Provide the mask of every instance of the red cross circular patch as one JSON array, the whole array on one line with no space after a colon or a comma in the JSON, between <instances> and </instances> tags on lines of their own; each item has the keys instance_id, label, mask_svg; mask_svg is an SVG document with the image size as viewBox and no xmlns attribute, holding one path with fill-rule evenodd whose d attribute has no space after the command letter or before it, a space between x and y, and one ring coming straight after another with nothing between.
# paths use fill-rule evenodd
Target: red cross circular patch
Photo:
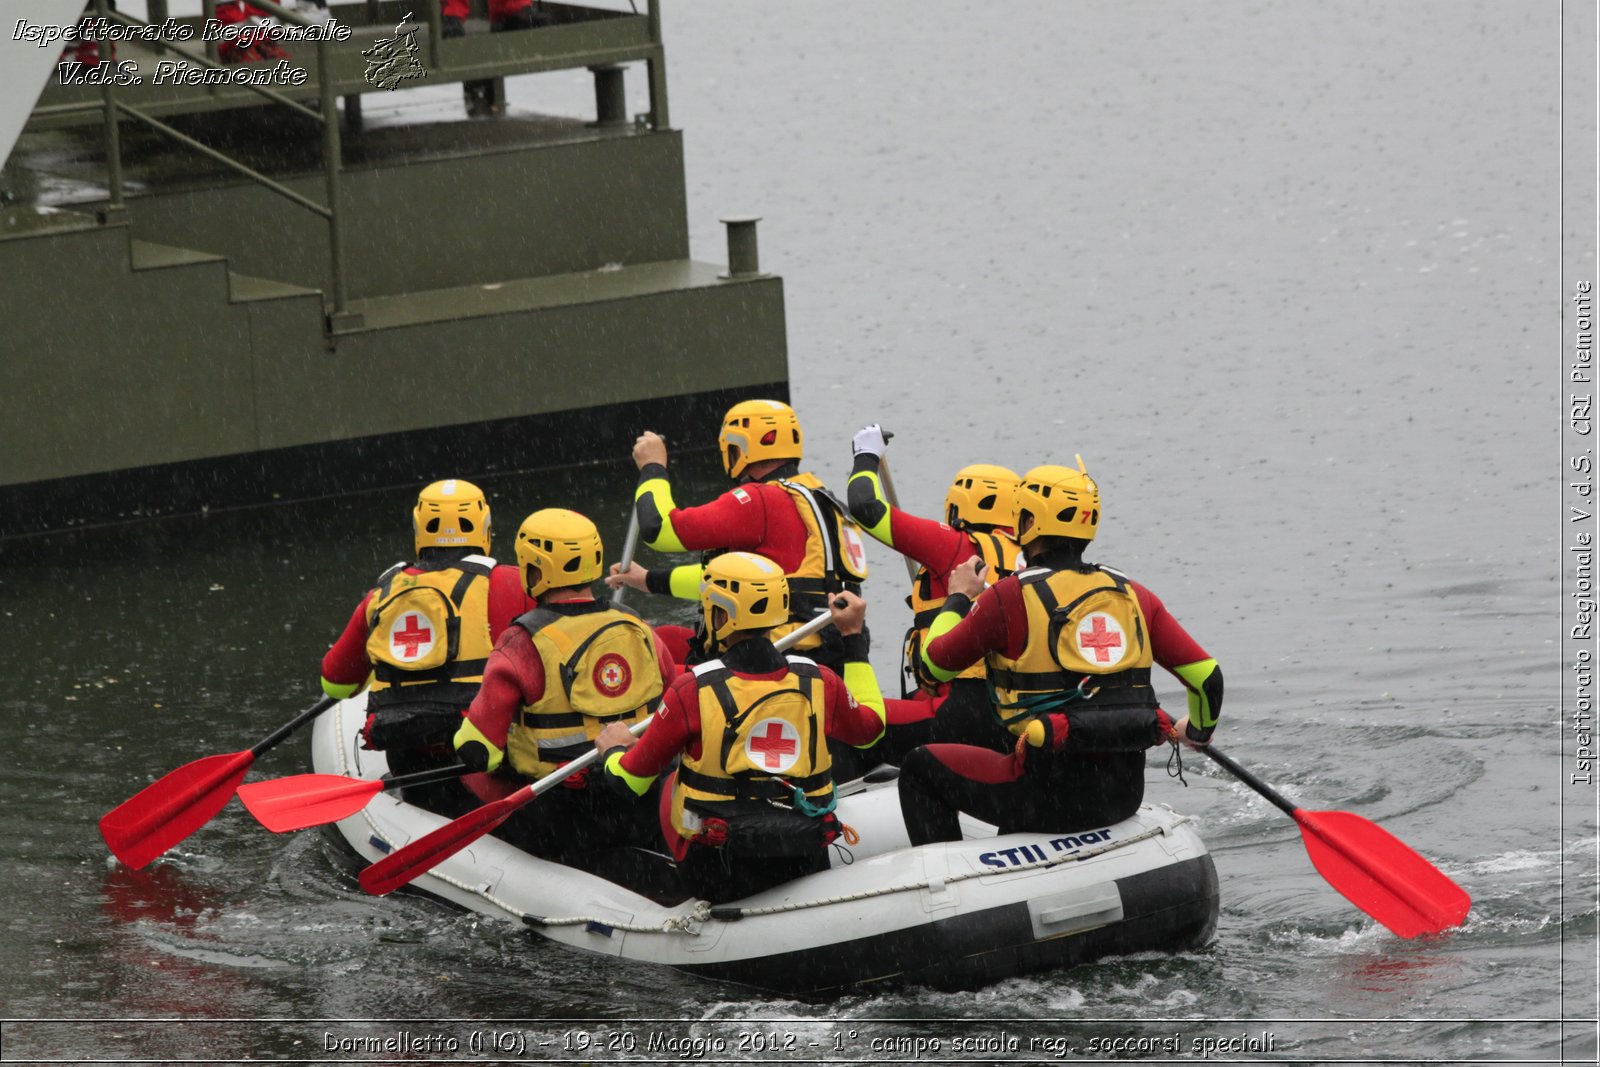
<instances>
[{"instance_id":1,"label":"red cross circular patch","mask_svg":"<svg viewBox=\"0 0 1600 1067\"><path fill-rule=\"evenodd\" d=\"M1077 626L1076 639L1080 655L1089 663L1108 666L1117 664L1127 654L1127 642L1123 629L1113 616L1100 612L1093 612Z\"/></svg>"},{"instance_id":2,"label":"red cross circular patch","mask_svg":"<svg viewBox=\"0 0 1600 1067\"><path fill-rule=\"evenodd\" d=\"M752 766L764 771L776 774L785 772L797 762L800 749L800 737L796 728L787 722L775 718L762 720L756 724L747 736L744 747L746 756Z\"/></svg>"},{"instance_id":3,"label":"red cross circular patch","mask_svg":"<svg viewBox=\"0 0 1600 1067\"><path fill-rule=\"evenodd\" d=\"M617 653L607 653L599 658L592 672L592 680L596 688L603 694L609 697L616 697L627 691L631 683L631 670L625 658Z\"/></svg>"},{"instance_id":4,"label":"red cross circular patch","mask_svg":"<svg viewBox=\"0 0 1600 1067\"><path fill-rule=\"evenodd\" d=\"M430 653L435 643L435 627L423 616L415 612L402 612L391 625L389 631L390 652L398 662L405 663L415 661Z\"/></svg>"},{"instance_id":5,"label":"red cross circular patch","mask_svg":"<svg viewBox=\"0 0 1600 1067\"><path fill-rule=\"evenodd\" d=\"M865 575L867 571L866 551L860 534L854 526L846 525L843 529L842 543L847 557L851 566L856 574Z\"/></svg>"}]
</instances>

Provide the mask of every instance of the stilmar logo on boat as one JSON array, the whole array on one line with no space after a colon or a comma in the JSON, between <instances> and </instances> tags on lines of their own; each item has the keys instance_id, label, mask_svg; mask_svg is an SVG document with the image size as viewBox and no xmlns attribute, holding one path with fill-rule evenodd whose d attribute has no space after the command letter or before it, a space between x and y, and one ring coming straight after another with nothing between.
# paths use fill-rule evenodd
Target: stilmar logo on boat
<instances>
[{"instance_id":1,"label":"stilmar logo on boat","mask_svg":"<svg viewBox=\"0 0 1600 1067\"><path fill-rule=\"evenodd\" d=\"M1048 856L1041 844L1025 844L1016 847L982 853L978 858L983 865L999 868L1028 865L1047 861ZM1047 842L1054 853L1075 851L1086 845L1105 843L1111 841L1111 831L1109 827L1091 831L1081 832L1052 839Z\"/></svg>"}]
</instances>

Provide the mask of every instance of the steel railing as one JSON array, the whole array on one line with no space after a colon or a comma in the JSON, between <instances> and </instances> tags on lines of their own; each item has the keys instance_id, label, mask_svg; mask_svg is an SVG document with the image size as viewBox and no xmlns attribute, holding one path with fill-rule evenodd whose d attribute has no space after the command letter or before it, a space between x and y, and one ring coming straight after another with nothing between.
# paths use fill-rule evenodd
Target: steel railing
<instances>
[{"instance_id":1,"label":"steel railing","mask_svg":"<svg viewBox=\"0 0 1600 1067\"><path fill-rule=\"evenodd\" d=\"M334 320L348 312L341 196L342 147L336 88L331 71L332 42L315 40L319 105L315 109L271 88L248 81L233 83L321 124L326 204L314 201L244 163L193 138L142 109L118 99L114 79L107 78L101 88L101 101L39 106L35 115L56 115L87 111L102 111L108 176L108 215L125 213L119 119L123 115L239 174L327 221L332 306L325 306L330 331ZM646 12L649 44L645 59L648 72L651 127L661 131L670 127L660 0L649 0ZM209 69L232 70L221 62L217 40L206 40L203 54L190 51L158 35L143 42ZM441 4L435 0L422 0L429 32L429 64L432 71L447 74L448 68L441 53L442 28ZM316 24L271 0L249 0L250 4L288 24L307 27ZM95 17L134 28L153 24L111 9L107 0L92 0ZM101 63L113 65L109 39L99 43ZM203 18L214 19L217 0L202 0ZM152 0L152 12L159 12L165 21L166 0ZM368 16L376 22L378 0L368 0Z\"/></svg>"}]
</instances>

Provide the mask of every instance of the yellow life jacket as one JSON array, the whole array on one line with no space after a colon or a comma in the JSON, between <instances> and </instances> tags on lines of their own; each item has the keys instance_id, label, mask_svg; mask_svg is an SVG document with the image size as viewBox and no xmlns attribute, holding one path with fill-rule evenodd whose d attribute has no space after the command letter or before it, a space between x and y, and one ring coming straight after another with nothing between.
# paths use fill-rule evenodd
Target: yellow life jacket
<instances>
[{"instance_id":1,"label":"yellow life jacket","mask_svg":"<svg viewBox=\"0 0 1600 1067\"><path fill-rule=\"evenodd\" d=\"M425 703L464 709L477 691L492 644L488 618L488 592L495 559L473 554L442 568L407 574L405 564L398 564L382 575L369 600L366 612L368 657L373 666L373 679L369 689L369 708L376 710L395 705Z\"/></svg>"},{"instance_id":2,"label":"yellow life jacket","mask_svg":"<svg viewBox=\"0 0 1600 1067\"><path fill-rule=\"evenodd\" d=\"M535 780L591 749L594 738L611 722L635 723L646 717L665 688L658 664L653 631L632 610L608 605L602 610L567 615L544 607L519 616L515 624L528 632L544 672L544 690L538 701L523 707L508 731L507 751L513 769Z\"/></svg>"},{"instance_id":3,"label":"yellow life jacket","mask_svg":"<svg viewBox=\"0 0 1600 1067\"><path fill-rule=\"evenodd\" d=\"M685 837L694 837L700 830L699 813L685 808L688 803L701 813L714 813L719 805L743 801L776 801L793 804L795 790L822 806L834 790L824 721L825 689L820 669L809 658L789 656L789 674L775 681L741 677L716 658L695 667L700 728L700 756L683 755L677 774L671 806L672 825Z\"/></svg>"},{"instance_id":4,"label":"yellow life jacket","mask_svg":"<svg viewBox=\"0 0 1600 1067\"><path fill-rule=\"evenodd\" d=\"M1092 701L1093 707L1156 707L1149 674L1153 659L1146 623L1136 596L1125 575L1108 568L1090 565L1086 571L1031 568L1017 575L1026 612L1028 640L1015 660L991 651L986 658L989 680L1000 720L1015 733L1022 733L1030 719L1043 711L1063 711L1073 699L1088 699L1088 691L1099 689Z\"/></svg>"},{"instance_id":5,"label":"yellow life jacket","mask_svg":"<svg viewBox=\"0 0 1600 1067\"><path fill-rule=\"evenodd\" d=\"M803 472L776 481L790 496L806 531L805 551L798 568L787 574L792 623L771 629L769 637L775 641L827 608L829 594L845 590L858 594L868 573L864 542L859 526L849 516L848 509L835 498L814 474ZM814 648L822 643L821 636L810 636L794 647L798 650Z\"/></svg>"},{"instance_id":6,"label":"yellow life jacket","mask_svg":"<svg viewBox=\"0 0 1600 1067\"><path fill-rule=\"evenodd\" d=\"M919 567L906 603L913 610L913 622L904 639L902 673L911 675L911 680L919 687L937 688L940 682L930 676L922 662L921 650L927 639L928 628L942 608L946 598L933 596L932 578L926 567ZM1016 572L1020 549L1013 537L1005 531L980 531L970 529L963 531L969 537L986 567L984 578L988 586ZM961 673L958 678L982 678L986 676L985 661L979 660Z\"/></svg>"}]
</instances>

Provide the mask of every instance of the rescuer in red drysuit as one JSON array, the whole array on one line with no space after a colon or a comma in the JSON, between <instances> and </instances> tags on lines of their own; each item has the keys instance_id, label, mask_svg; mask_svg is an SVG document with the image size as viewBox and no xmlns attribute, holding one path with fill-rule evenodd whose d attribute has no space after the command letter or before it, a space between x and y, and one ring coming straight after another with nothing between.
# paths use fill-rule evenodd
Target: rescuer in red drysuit
<instances>
[{"instance_id":1,"label":"rescuer in red drysuit","mask_svg":"<svg viewBox=\"0 0 1600 1067\"><path fill-rule=\"evenodd\" d=\"M680 508L673 499L664 440L648 430L636 440L632 455L640 471L635 500L643 542L660 552L704 551L706 558L723 551L744 550L763 556L783 568L789 585L790 619L771 633L774 641L826 609L830 594L845 590L859 594L867 571L864 544L846 509L814 475L799 471L803 440L797 417L789 405L769 400L747 400L734 405L724 417L719 437L725 472L739 484L707 504ZM623 574L616 568L606 582L690 600L699 599L701 563L648 571L636 564ZM804 640L795 650L842 675L845 660L838 636L831 630ZM706 654L702 647L687 662Z\"/></svg>"},{"instance_id":2,"label":"rescuer in red drysuit","mask_svg":"<svg viewBox=\"0 0 1600 1067\"><path fill-rule=\"evenodd\" d=\"M363 746L386 753L391 772L397 776L450 764L449 743L482 678L484 663L499 636L514 619L536 606L524 591L517 566L501 565L486 555L491 545L490 512L481 490L466 481L452 479L430 484L420 492L413 514L415 561L392 566L360 601L339 637L321 660L321 685L326 694L344 700L368 688L368 717L362 731ZM453 782L404 790L406 800L441 809L459 807L471 799ZM458 619L453 656L442 638L450 626L444 596L452 602Z\"/></svg>"},{"instance_id":3,"label":"rescuer in red drysuit","mask_svg":"<svg viewBox=\"0 0 1600 1067\"><path fill-rule=\"evenodd\" d=\"M1190 746L1207 744L1216 725L1223 692L1221 670L1150 591L1115 571L1083 561L1083 552L1097 529L1100 511L1099 490L1080 467L1077 471L1055 466L1037 467L1021 479L1015 527L1030 567L985 589L976 557L953 569L944 608L931 625L923 661L935 677L948 678L984 658L998 714L1018 740L1009 756L973 746L932 744L914 751L903 761L898 782L902 811L912 844L960 839L959 811L997 825L1003 831L1065 832L1127 819L1138 809L1144 794L1144 748L1181 737ZM1153 663L1177 675L1188 692L1189 713L1176 727L1158 705L1148 675Z\"/></svg>"},{"instance_id":4,"label":"rescuer in red drysuit","mask_svg":"<svg viewBox=\"0 0 1600 1067\"><path fill-rule=\"evenodd\" d=\"M630 609L595 599L590 585L603 574L603 546L597 529L589 519L565 509L544 509L529 515L519 530L516 545L525 588L540 604L505 630L489 656L482 683L453 739L458 759L475 770L492 772L469 780L469 786L484 801L499 799L588 752L605 724L631 725L647 717L677 668L648 625ZM652 820L640 819L636 805L583 772L569 776L532 806L517 811L496 834L536 856L581 865L584 855L619 846L657 847L660 841Z\"/></svg>"},{"instance_id":5,"label":"rescuer in red drysuit","mask_svg":"<svg viewBox=\"0 0 1600 1067\"><path fill-rule=\"evenodd\" d=\"M888 701L889 727L878 755L886 762L898 764L913 747L932 742L970 744L1009 753L1015 738L999 724L990 701L985 668L981 660L947 682L933 677L920 660L929 627L945 603L949 573L959 564L976 556L985 562L984 578L990 585L1016 570L1020 551L1011 530L1018 477L1004 467L980 464L965 467L955 475L945 499L944 522L924 519L892 506L879 476L887 437L877 424L862 428L853 439L854 465L846 491L851 514L869 535L920 564L907 599L914 619L904 641L902 694L914 688L918 700Z\"/></svg>"},{"instance_id":6,"label":"rescuer in red drysuit","mask_svg":"<svg viewBox=\"0 0 1600 1067\"><path fill-rule=\"evenodd\" d=\"M801 656L784 656L772 645L771 629L787 618L785 579L773 562L745 552L730 552L706 564L703 600L707 631L721 648L719 658L708 660L670 685L650 726L637 742L622 725L608 725L596 740L607 780L624 795L644 797L676 758L682 761L659 805L661 830L686 886L699 897L717 904L829 867L827 845L843 830L835 816L831 753L837 745L818 743L822 736L840 744L866 747L879 738L883 723L875 688L859 702L836 673ZM851 593L840 593L829 606L851 665L865 664L864 603Z\"/></svg>"}]
</instances>

